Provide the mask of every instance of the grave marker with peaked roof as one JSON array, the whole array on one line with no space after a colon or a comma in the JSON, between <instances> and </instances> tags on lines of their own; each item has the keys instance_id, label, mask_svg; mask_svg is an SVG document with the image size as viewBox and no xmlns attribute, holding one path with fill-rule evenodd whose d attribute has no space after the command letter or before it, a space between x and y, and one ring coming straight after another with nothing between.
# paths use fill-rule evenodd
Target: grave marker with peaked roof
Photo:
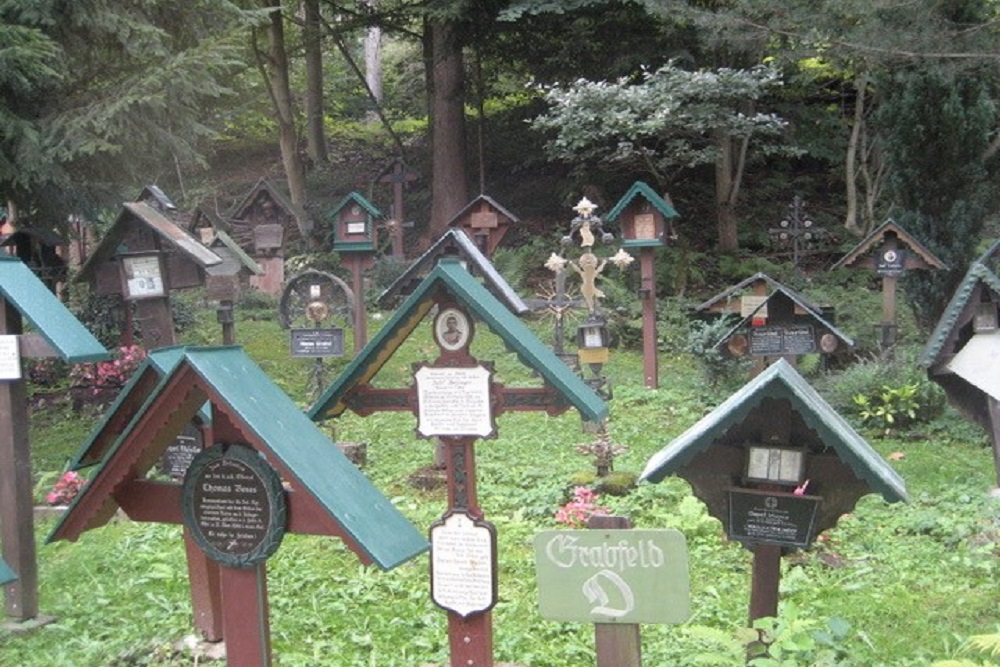
<instances>
[{"instance_id":1,"label":"grave marker with peaked roof","mask_svg":"<svg viewBox=\"0 0 1000 667\"><path fill-rule=\"evenodd\" d=\"M558 412L574 406L585 420L599 422L607 416L607 406L582 379L576 375L548 348L518 318L463 267L456 257L443 257L380 330L309 410L310 418L321 420L338 416L348 409L364 411L367 398L396 390L376 390L367 385L435 305L435 297L442 292L450 295L477 319L483 322L518 356L522 363L539 373L546 386L537 392L557 402L553 409ZM407 397L398 395L393 409L411 409Z\"/></svg>"},{"instance_id":2,"label":"grave marker with peaked roof","mask_svg":"<svg viewBox=\"0 0 1000 667\"><path fill-rule=\"evenodd\" d=\"M88 461L104 453L90 480L51 532L49 541L64 539L75 541L84 532L104 525L120 507L132 520L187 524L186 486L150 480L145 476L180 432L208 403L211 407L213 444L202 453L225 446L247 447L280 476L282 505L287 503L287 514L282 513L282 532L337 536L363 561L388 570L427 550L427 540L364 476L239 347L218 348L181 348L149 362L138 373L147 377L160 372L151 366L177 358L156 385L140 380L130 385L128 393L76 458ZM220 561L217 579L208 578L220 586L221 613L229 660L234 664L271 664L267 622L266 579L263 562L249 568ZM128 423L109 447L106 439L111 421Z\"/></svg>"},{"instance_id":3,"label":"grave marker with peaked roof","mask_svg":"<svg viewBox=\"0 0 1000 667\"><path fill-rule=\"evenodd\" d=\"M459 229L452 227L447 230L434 244L411 264L378 298L378 307L385 309L391 308L415 290L423 279L443 257L456 257L465 264L469 272L482 278L483 284L489 292L503 303L516 315L522 315L528 311L528 307L516 292L496 269L492 263L479 249L466 234Z\"/></svg>"},{"instance_id":4,"label":"grave marker with peaked roof","mask_svg":"<svg viewBox=\"0 0 1000 667\"><path fill-rule=\"evenodd\" d=\"M782 549L809 546L819 533L834 526L842 515L851 512L860 497L876 491L888 502L906 501L905 482L891 467L785 360L781 358L649 459L639 479L657 483L673 473L691 484L694 494L705 503L710 514L721 521L731 539L738 540L754 552L750 608L750 621L777 614Z\"/></svg>"},{"instance_id":5,"label":"grave marker with peaked roof","mask_svg":"<svg viewBox=\"0 0 1000 667\"><path fill-rule=\"evenodd\" d=\"M928 377L942 387L950 403L987 431L992 443L997 485L1000 486L1000 384L997 380L996 363L1000 354L1000 277L985 263L991 261L995 246L971 266L944 309L925 347L919 363L927 369Z\"/></svg>"},{"instance_id":6,"label":"grave marker with peaked roof","mask_svg":"<svg viewBox=\"0 0 1000 667\"><path fill-rule=\"evenodd\" d=\"M917 269L946 269L946 265L898 223L891 219L887 220L873 230L843 257L834 264L831 270L854 267L860 268L877 269L882 258L875 251L890 242L896 248L906 251L901 268L906 270Z\"/></svg>"},{"instance_id":7,"label":"grave marker with peaked roof","mask_svg":"<svg viewBox=\"0 0 1000 667\"><path fill-rule=\"evenodd\" d=\"M204 284L207 269L223 261L187 231L156 208L145 202L127 202L116 220L74 279L78 282L89 282L97 295L121 295L124 300L134 303L144 344L148 349L173 345L175 340L174 326L169 304L170 290L196 287ZM122 337L124 344L132 344L131 308L127 308Z\"/></svg>"},{"instance_id":8,"label":"grave marker with peaked roof","mask_svg":"<svg viewBox=\"0 0 1000 667\"><path fill-rule=\"evenodd\" d=\"M27 389L22 358L58 357L69 363L101 361L108 358L108 352L22 261L0 252L0 333L8 343L13 341L13 359L7 359L6 379L0 382L0 477L0 537L3 559L18 574L18 580L4 586L6 614L19 620L32 620L38 615L38 583L35 545ZM31 323L32 333L24 334L24 321Z\"/></svg>"},{"instance_id":9,"label":"grave marker with peaked roof","mask_svg":"<svg viewBox=\"0 0 1000 667\"><path fill-rule=\"evenodd\" d=\"M520 223L520 219L488 195L481 194L470 202L449 221L448 226L461 228L487 257L491 257L509 230L511 226Z\"/></svg>"},{"instance_id":10,"label":"grave marker with peaked roof","mask_svg":"<svg viewBox=\"0 0 1000 667\"><path fill-rule=\"evenodd\" d=\"M879 338L882 349L891 349L897 343L896 304L897 281L909 270L937 270L947 268L942 261L897 223L889 219L875 229L830 269L834 270L843 267L862 268L876 271L882 278L882 317L879 327L881 333Z\"/></svg>"}]
</instances>

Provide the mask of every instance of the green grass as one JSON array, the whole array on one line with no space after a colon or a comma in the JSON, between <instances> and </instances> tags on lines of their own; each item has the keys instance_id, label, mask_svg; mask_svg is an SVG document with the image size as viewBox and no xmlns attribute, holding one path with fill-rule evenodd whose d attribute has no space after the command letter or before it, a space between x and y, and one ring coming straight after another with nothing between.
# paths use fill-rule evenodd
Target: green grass
<instances>
[{"instance_id":1,"label":"green grass","mask_svg":"<svg viewBox=\"0 0 1000 667\"><path fill-rule=\"evenodd\" d=\"M906 480L912 502L890 506L870 495L814 549L783 560L782 600L785 613L823 627L829 619L842 619L850 629L835 641L837 662L819 663L805 650L788 657L787 665L917 666L953 655L963 637L995 631L999 619L1000 503L985 496L995 481L991 457L982 434L950 411L917 433L886 439L866 434L882 455L904 454L891 463ZM54 524L50 518L38 523L41 611L59 620L27 635L0 635L0 666L192 665L196 660L171 646L192 631L185 565L179 527L117 521L83 535L77 543L41 544ZM276 665L407 667L449 663L446 615L431 602L426 555L389 572L364 567L334 538L288 535L268 564L271 631ZM552 515L565 501L568 478L591 465L574 447L589 440L576 414L511 413L498 418L498 437L475 444L479 502L498 533L499 600L493 612L495 660L539 667L567 667L594 663L593 627L548 621L538 616L531 543L536 532L557 527ZM751 555L741 546L726 541L721 524L709 516L683 480L672 478L620 498L602 497L603 503L641 528L675 527L685 534L689 547L693 616L685 625L642 627L644 665L742 665L740 630L747 622ZM607 369L615 390L610 428L613 440L629 448L616 462L616 469L640 472L647 459L723 399L706 386L689 356L674 353L661 356L661 389L644 389L639 354L616 350ZM445 492L421 492L407 483L409 474L433 460L433 443L416 438L413 415L384 412L365 419L347 413L335 423L337 439L368 442L367 476L423 531L447 509ZM52 405L32 415L32 447L36 480L56 475L101 416ZM236 337L276 383L305 408L312 360L288 359L286 336L271 320L240 318ZM384 368L377 383L387 387L408 384L414 360L432 360L435 348L422 328ZM475 353L479 359L496 361L497 376L509 385L533 381L499 341L479 328ZM188 342L211 345L220 338L213 313L202 313L196 327L184 335ZM328 382L347 361L327 360Z\"/></svg>"}]
</instances>

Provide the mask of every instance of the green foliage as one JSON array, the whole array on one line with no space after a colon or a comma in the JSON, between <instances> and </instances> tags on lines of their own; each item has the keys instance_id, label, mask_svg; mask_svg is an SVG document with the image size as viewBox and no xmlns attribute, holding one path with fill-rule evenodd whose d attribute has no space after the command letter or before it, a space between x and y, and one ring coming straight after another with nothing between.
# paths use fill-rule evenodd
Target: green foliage
<instances>
[{"instance_id":1,"label":"green foliage","mask_svg":"<svg viewBox=\"0 0 1000 667\"><path fill-rule=\"evenodd\" d=\"M855 395L853 399L858 411L858 415L864 424L882 429L887 432L894 428L903 427L917 420L918 411L921 407L918 400L919 385L915 384L908 384L900 387L891 387L883 385L875 396L861 394Z\"/></svg>"},{"instance_id":2,"label":"green foliage","mask_svg":"<svg viewBox=\"0 0 1000 667\"><path fill-rule=\"evenodd\" d=\"M959 658L934 662L932 667L996 667L1000 658L1000 632L992 634L975 635L965 640L960 648L959 653L974 653L981 654L988 659L977 661L966 658Z\"/></svg>"},{"instance_id":3,"label":"green foliage","mask_svg":"<svg viewBox=\"0 0 1000 667\"><path fill-rule=\"evenodd\" d=\"M656 70L643 72L638 82L624 77L612 82L579 80L568 86L553 86L543 91L551 109L532 123L536 129L552 133L547 149L551 157L571 163L590 162L613 165L630 165L633 169L649 174L660 187L669 182L679 170L714 163L720 155L718 144L711 139L720 130L735 139L752 138L760 143L762 149L776 148L784 122L773 113L746 112L746 105L752 102L762 102L769 92L781 84L780 73L767 67L739 70L722 68L714 71L687 71L672 63Z\"/></svg>"},{"instance_id":4,"label":"green foliage","mask_svg":"<svg viewBox=\"0 0 1000 667\"><path fill-rule=\"evenodd\" d=\"M686 351L695 357L700 363L704 378L712 388L719 389L731 386L735 388L744 378L748 363L747 358L738 358L727 355L720 351L717 346L738 320L733 315L709 320L691 319Z\"/></svg>"},{"instance_id":5,"label":"green foliage","mask_svg":"<svg viewBox=\"0 0 1000 667\"><path fill-rule=\"evenodd\" d=\"M915 349L899 348L892 359L875 356L859 360L844 369L828 372L817 379L816 384L834 408L842 413L856 416L861 420L879 428L896 428L913 423L927 423L940 416L945 406L945 396L940 387L928 379L915 360L917 353Z\"/></svg>"},{"instance_id":6,"label":"green foliage","mask_svg":"<svg viewBox=\"0 0 1000 667\"><path fill-rule=\"evenodd\" d=\"M878 111L887 157L892 169L889 181L891 193L898 208L894 218L948 265L949 270L913 276L904 283L919 323L928 330L936 322L955 286L973 258L984 222L994 200L992 181L996 174L982 158L999 117L992 89L995 85L989 75L977 76L933 70L929 71L900 71L882 81L886 96Z\"/></svg>"},{"instance_id":7,"label":"green foliage","mask_svg":"<svg viewBox=\"0 0 1000 667\"><path fill-rule=\"evenodd\" d=\"M754 623L754 628L761 633L760 641L753 644L750 653L752 657L747 664L753 667L826 667L855 665L859 667L863 664L851 659L844 643L850 633L850 624L839 618L830 618L823 627L818 620L803 616L794 604L784 604L778 618L763 618Z\"/></svg>"}]
</instances>

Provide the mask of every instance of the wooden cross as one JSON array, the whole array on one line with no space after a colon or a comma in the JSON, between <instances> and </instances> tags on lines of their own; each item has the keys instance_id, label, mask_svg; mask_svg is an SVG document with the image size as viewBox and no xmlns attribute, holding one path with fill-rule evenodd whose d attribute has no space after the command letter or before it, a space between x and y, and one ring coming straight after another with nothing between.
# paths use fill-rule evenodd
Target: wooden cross
<instances>
[{"instance_id":1,"label":"wooden cross","mask_svg":"<svg viewBox=\"0 0 1000 667\"><path fill-rule=\"evenodd\" d=\"M399 259L404 257L403 246L403 235L402 228L406 226L405 219L403 197L404 188L406 184L417 180L417 174L407 169L405 164L401 158L396 158L388 169L378 177L378 182L392 185L394 199L390 218L395 224L387 224L392 242L392 256Z\"/></svg>"},{"instance_id":2,"label":"wooden cross","mask_svg":"<svg viewBox=\"0 0 1000 667\"><path fill-rule=\"evenodd\" d=\"M508 388L483 377L491 375L491 365L480 362L469 353L475 330L473 320L463 307L446 294L435 298L438 314L434 321L434 336L442 352L432 364L423 366L417 371L415 387L406 388L375 388L370 385L357 385L344 400L350 409L364 417L379 411L412 411L418 415L418 433L423 437L438 437L446 449L448 508L442 520L432 527L432 559L435 551L435 531L466 530L492 533L492 525L486 522L477 497L474 444L477 438L493 436L496 430L495 417L507 411L543 410L552 416L564 411L570 406L560 393L550 387ZM457 609L447 607L455 600L441 600L434 594L434 579L447 577L451 586L470 579L465 572L436 570L432 564L432 594L436 603L448 611L449 631L452 665L492 667L492 623L490 610L495 602L495 556L489 566L494 591L483 590L487 583L480 579L471 586L469 610L461 599ZM449 521L457 516L466 527L453 529Z\"/></svg>"}]
</instances>

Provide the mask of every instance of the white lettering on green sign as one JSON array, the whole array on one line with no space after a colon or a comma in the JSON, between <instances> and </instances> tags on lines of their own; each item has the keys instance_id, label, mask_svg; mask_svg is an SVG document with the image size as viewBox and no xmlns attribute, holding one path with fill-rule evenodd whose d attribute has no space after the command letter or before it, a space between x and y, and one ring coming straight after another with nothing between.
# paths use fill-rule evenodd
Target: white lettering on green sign
<instances>
[{"instance_id":1,"label":"white lettering on green sign","mask_svg":"<svg viewBox=\"0 0 1000 667\"><path fill-rule=\"evenodd\" d=\"M680 532L672 529L651 530L610 529L606 530L559 530L540 533L534 540L540 612L543 617L552 620L600 623L681 623L691 615L686 541Z\"/></svg>"},{"instance_id":2,"label":"white lettering on green sign","mask_svg":"<svg viewBox=\"0 0 1000 667\"><path fill-rule=\"evenodd\" d=\"M552 538L546 546L546 554L553 564L561 568L586 567L622 571L632 568L649 568L661 567L665 561L664 551L651 540L638 540L633 544L629 539L620 539L616 545L605 542L595 546L583 545L577 537L564 532Z\"/></svg>"}]
</instances>

